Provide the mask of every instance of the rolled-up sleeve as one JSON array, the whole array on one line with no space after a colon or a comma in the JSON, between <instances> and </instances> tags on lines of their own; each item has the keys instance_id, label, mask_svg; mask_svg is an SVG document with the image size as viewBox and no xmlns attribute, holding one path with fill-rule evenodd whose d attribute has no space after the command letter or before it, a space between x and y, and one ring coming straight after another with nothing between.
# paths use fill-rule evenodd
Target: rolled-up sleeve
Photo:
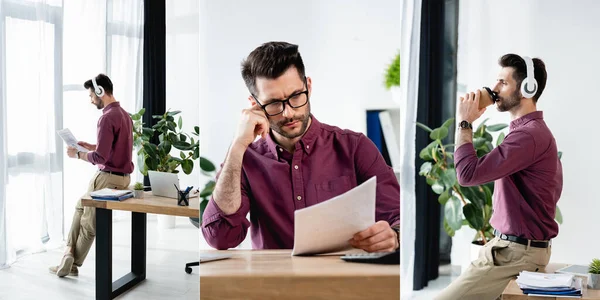
<instances>
[{"instance_id":1,"label":"rolled-up sleeve","mask_svg":"<svg viewBox=\"0 0 600 300\"><path fill-rule=\"evenodd\" d=\"M533 163L536 151L536 146L534 138L531 134L523 131L514 131L507 135L502 143L487 154L478 159L472 143L465 144L459 147L455 152L454 158L458 181L461 186L475 186L491 182L509 175L524 169Z\"/></svg>"},{"instance_id":2,"label":"rolled-up sleeve","mask_svg":"<svg viewBox=\"0 0 600 300\"><path fill-rule=\"evenodd\" d=\"M111 157L113 149L114 135L114 127L110 121L110 118L103 116L98 120L97 135L97 145L96 150L88 153L87 157L88 161L94 165L101 164L105 164L107 160Z\"/></svg>"},{"instance_id":3,"label":"rolled-up sleeve","mask_svg":"<svg viewBox=\"0 0 600 300\"><path fill-rule=\"evenodd\" d=\"M365 136L361 135L358 141L355 153L355 160L357 179L359 184L374 176L377 178L376 197L376 221L386 220L392 226L400 224L400 186L392 168L388 166L383 157L373 142Z\"/></svg>"},{"instance_id":4,"label":"rolled-up sleeve","mask_svg":"<svg viewBox=\"0 0 600 300\"><path fill-rule=\"evenodd\" d=\"M241 206L234 214L227 215L221 210L215 202L212 196L204 211L202 218L202 229L203 235L208 244L212 247L220 250L224 250L236 247L245 239L250 223L246 217L250 209L250 200L247 191L248 183L242 170L241 191ZM218 180L219 174L217 174L217 182Z\"/></svg>"}]
</instances>

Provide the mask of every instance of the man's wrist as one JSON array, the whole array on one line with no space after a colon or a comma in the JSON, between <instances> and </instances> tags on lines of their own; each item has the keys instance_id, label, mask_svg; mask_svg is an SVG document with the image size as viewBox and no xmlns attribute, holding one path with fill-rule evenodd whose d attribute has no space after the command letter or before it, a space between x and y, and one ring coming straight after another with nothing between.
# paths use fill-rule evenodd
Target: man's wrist
<instances>
[{"instance_id":1,"label":"man's wrist","mask_svg":"<svg viewBox=\"0 0 600 300\"><path fill-rule=\"evenodd\" d=\"M393 231L395 232L398 244L398 247L396 248L397 250L400 246L400 225L398 224L396 225L390 226Z\"/></svg>"}]
</instances>

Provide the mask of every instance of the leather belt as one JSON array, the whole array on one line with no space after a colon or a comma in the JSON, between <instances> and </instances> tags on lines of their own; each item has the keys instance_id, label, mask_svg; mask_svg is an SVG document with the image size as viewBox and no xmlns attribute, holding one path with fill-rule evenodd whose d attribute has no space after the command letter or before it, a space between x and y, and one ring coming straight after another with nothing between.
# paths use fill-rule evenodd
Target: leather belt
<instances>
[{"instance_id":1,"label":"leather belt","mask_svg":"<svg viewBox=\"0 0 600 300\"><path fill-rule=\"evenodd\" d=\"M127 176L131 174L121 172L109 171L101 170L99 171L115 175L122 176Z\"/></svg>"},{"instance_id":2,"label":"leather belt","mask_svg":"<svg viewBox=\"0 0 600 300\"><path fill-rule=\"evenodd\" d=\"M516 236L503 234L496 230L494 230L494 235L499 238L503 240L505 240L513 242L527 246L529 243L529 246L539 248L547 248L551 245L550 241L535 241Z\"/></svg>"}]
</instances>

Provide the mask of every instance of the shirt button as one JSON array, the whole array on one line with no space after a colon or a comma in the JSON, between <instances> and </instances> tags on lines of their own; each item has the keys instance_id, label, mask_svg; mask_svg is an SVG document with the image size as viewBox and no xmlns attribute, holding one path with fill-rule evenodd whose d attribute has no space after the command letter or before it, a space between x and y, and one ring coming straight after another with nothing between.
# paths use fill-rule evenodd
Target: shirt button
<instances>
[{"instance_id":1,"label":"shirt button","mask_svg":"<svg viewBox=\"0 0 600 300\"><path fill-rule=\"evenodd\" d=\"M282 152L282 148L278 148L279 151Z\"/></svg>"},{"instance_id":2,"label":"shirt button","mask_svg":"<svg viewBox=\"0 0 600 300\"><path fill-rule=\"evenodd\" d=\"M297 169L299 168L298 165L295 165L294 168Z\"/></svg>"},{"instance_id":3,"label":"shirt button","mask_svg":"<svg viewBox=\"0 0 600 300\"><path fill-rule=\"evenodd\" d=\"M301 200L303 198L301 196L297 196L297 200Z\"/></svg>"},{"instance_id":4,"label":"shirt button","mask_svg":"<svg viewBox=\"0 0 600 300\"><path fill-rule=\"evenodd\" d=\"M309 147L311 146L307 145L306 148L309 149Z\"/></svg>"}]
</instances>

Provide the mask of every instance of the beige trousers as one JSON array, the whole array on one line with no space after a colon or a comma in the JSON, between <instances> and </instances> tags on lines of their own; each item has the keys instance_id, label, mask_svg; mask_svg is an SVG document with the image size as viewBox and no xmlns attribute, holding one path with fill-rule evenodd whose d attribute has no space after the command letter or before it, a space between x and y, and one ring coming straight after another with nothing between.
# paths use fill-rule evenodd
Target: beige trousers
<instances>
[{"instance_id":1,"label":"beige trousers","mask_svg":"<svg viewBox=\"0 0 600 300\"><path fill-rule=\"evenodd\" d=\"M503 240L496 237L480 249L478 260L473 261L467 269L445 289L434 298L437 300L448 300L452 299L471 300L493 300L499 298L511 279L518 275L520 271L543 271L545 267L548 263L551 255L551 247L545 248L540 248L530 247L516 243Z\"/></svg>"},{"instance_id":2,"label":"beige trousers","mask_svg":"<svg viewBox=\"0 0 600 300\"><path fill-rule=\"evenodd\" d=\"M96 233L96 209L92 207L83 207L80 199L77 203L68 238L67 246L72 247L72 252L74 255L74 265L81 267L94 241ZM122 176L98 171L93 177L89 184L88 191L89 192L105 188L122 189L127 189L130 183L130 175Z\"/></svg>"}]
</instances>

